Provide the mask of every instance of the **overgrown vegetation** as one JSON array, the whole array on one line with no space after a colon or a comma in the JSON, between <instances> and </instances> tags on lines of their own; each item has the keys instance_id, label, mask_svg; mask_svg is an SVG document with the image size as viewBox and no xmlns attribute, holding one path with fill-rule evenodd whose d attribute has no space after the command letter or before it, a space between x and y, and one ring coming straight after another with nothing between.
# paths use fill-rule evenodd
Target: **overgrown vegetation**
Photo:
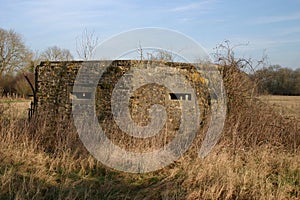
<instances>
[{"instance_id":1,"label":"overgrown vegetation","mask_svg":"<svg viewBox=\"0 0 300 200\"><path fill-rule=\"evenodd\" d=\"M300 199L300 135L299 122L293 118L278 114L272 107L256 98L255 92L255 85L233 62L220 68L224 79L228 98L228 113L222 138L219 143L205 159L198 159L197 154L202 138L196 138L191 148L178 161L163 169L155 172L144 174L130 174L109 169L93 158L86 150L80 141L71 121L64 120L60 117L49 121L51 113L41 113L29 123L25 119L7 117L1 114L0 129L0 157L1 161L0 170L0 199L7 199ZM199 136L204 134L199 132Z\"/></svg>"},{"instance_id":2,"label":"overgrown vegetation","mask_svg":"<svg viewBox=\"0 0 300 200\"><path fill-rule=\"evenodd\" d=\"M163 169L155 172L144 174L130 174L116 171L106 167L92 157L84 147L79 139L71 120L60 116L56 118L48 117L54 113L40 110L30 122L23 116L14 115L10 109L0 103L0 199L300 199L300 123L295 117L285 116L257 98L257 78L253 81L240 70L252 64L247 60L235 58L232 50L223 45L219 47L226 53L217 55L221 73L226 87L228 112L222 138L218 144L206 158L200 160L197 155L207 126L200 131L192 146L178 161ZM12 86L14 82L12 77L10 81L1 82ZM16 86L9 90L18 90Z\"/></svg>"},{"instance_id":3,"label":"overgrown vegetation","mask_svg":"<svg viewBox=\"0 0 300 200\"><path fill-rule=\"evenodd\" d=\"M258 145L249 149L234 148L233 144L221 142L209 156L202 160L191 157L193 151L187 154L171 166L156 172L145 174L129 174L115 171L107 168L97 161L87 153L77 138L77 135L66 126L58 124L51 133L44 128L47 123L44 118L40 118L38 124L26 124L21 120L1 120L0 129L1 138L0 169L0 199L7 199L299 199L300 191L300 158L299 153L285 150L279 145L273 146L267 143Z\"/></svg>"}]
</instances>

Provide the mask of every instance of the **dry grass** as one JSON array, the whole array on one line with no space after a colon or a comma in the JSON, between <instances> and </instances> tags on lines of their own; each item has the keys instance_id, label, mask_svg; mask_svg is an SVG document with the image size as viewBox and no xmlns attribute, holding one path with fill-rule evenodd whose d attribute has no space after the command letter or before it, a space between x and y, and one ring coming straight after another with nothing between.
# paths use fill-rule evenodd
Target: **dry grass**
<instances>
[{"instance_id":1,"label":"dry grass","mask_svg":"<svg viewBox=\"0 0 300 200\"><path fill-rule=\"evenodd\" d=\"M298 199L300 190L299 182L300 178L300 155L285 152L280 149L275 149L268 146L262 146L250 151L238 151L235 157L224 149L221 151L210 156L201 163L195 163L188 172L188 177L184 182L188 188L194 188L187 194L188 199L270 199Z\"/></svg>"},{"instance_id":2,"label":"dry grass","mask_svg":"<svg viewBox=\"0 0 300 200\"><path fill-rule=\"evenodd\" d=\"M274 106L277 110L279 112L285 115L289 115L298 117L299 119L300 117L300 96L287 96L269 95L264 95L266 96L261 96L260 99Z\"/></svg>"},{"instance_id":3,"label":"dry grass","mask_svg":"<svg viewBox=\"0 0 300 200\"><path fill-rule=\"evenodd\" d=\"M46 113L42 113L29 123L26 118L18 117L8 117L12 109L0 117L0 199L156 199L300 199L300 128L299 123L291 118L283 116L271 107L255 98L250 90L249 82L232 71L227 71L225 77L230 76L226 83L228 96L228 114L223 135L220 142L205 159L200 159L196 156L200 146L201 138L197 138L187 153L173 164L161 170L145 174L131 174L120 172L107 168L90 156L79 140L72 124L67 121L55 120L49 121ZM233 90L232 83L242 83L245 90Z\"/></svg>"},{"instance_id":4,"label":"dry grass","mask_svg":"<svg viewBox=\"0 0 300 200\"><path fill-rule=\"evenodd\" d=\"M6 116L9 116L13 118L22 118L27 117L27 112L31 101L26 99L16 99L0 98L0 114L2 114Z\"/></svg>"},{"instance_id":5,"label":"dry grass","mask_svg":"<svg viewBox=\"0 0 300 200\"><path fill-rule=\"evenodd\" d=\"M53 150L49 152L49 146L45 144L43 138L47 137L46 132L32 137L30 124L23 124L19 119L10 121L8 126L1 122L0 161L0 199L7 199L300 199L300 152L293 152L266 144L248 150L236 149L221 143L204 159L199 159L189 152L174 164L162 170L146 174L129 174L115 171L107 168L97 161L86 152L77 140L76 134L66 131L62 132L70 136L58 135L64 127L58 127L57 137L52 145ZM78 142L74 146L74 141Z\"/></svg>"}]
</instances>

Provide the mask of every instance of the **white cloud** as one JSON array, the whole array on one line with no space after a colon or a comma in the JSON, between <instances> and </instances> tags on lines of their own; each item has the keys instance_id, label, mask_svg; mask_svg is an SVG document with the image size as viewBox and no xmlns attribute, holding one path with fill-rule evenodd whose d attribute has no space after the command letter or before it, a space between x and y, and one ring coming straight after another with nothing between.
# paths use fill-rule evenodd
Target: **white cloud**
<instances>
[{"instance_id":1,"label":"white cloud","mask_svg":"<svg viewBox=\"0 0 300 200\"><path fill-rule=\"evenodd\" d=\"M300 20L300 13L290 13L292 14L277 16L268 16L255 19L254 23L257 24L261 24L276 23L289 21Z\"/></svg>"},{"instance_id":2,"label":"white cloud","mask_svg":"<svg viewBox=\"0 0 300 200\"><path fill-rule=\"evenodd\" d=\"M286 28L277 33L278 36L284 36L293 34L297 34L300 35L300 27L292 27L290 28Z\"/></svg>"},{"instance_id":3,"label":"white cloud","mask_svg":"<svg viewBox=\"0 0 300 200\"><path fill-rule=\"evenodd\" d=\"M209 11L207 10L211 9L212 4L216 3L215 2L215 0L204 0L206 1L196 2L191 3L184 5L182 5L169 9L169 11L174 12L182 12L187 11L196 10L200 9L200 11Z\"/></svg>"},{"instance_id":4,"label":"white cloud","mask_svg":"<svg viewBox=\"0 0 300 200\"><path fill-rule=\"evenodd\" d=\"M100 20L102 19L106 19L111 16L113 16L117 8L118 11L121 7L117 1L113 1L110 4L109 1L104 1L88 0L90 1L76 0L73 1L69 0L64 1L58 0L48 0L42 1L32 0L30 1L26 1L18 2L16 7L22 8L23 16L28 18L31 26L43 27L44 31L52 29L60 30L65 29L80 28L90 26L95 27L106 24L106 20ZM114 6L116 9L112 9Z\"/></svg>"},{"instance_id":5,"label":"white cloud","mask_svg":"<svg viewBox=\"0 0 300 200\"><path fill-rule=\"evenodd\" d=\"M241 48L245 50L256 50L271 49L287 45L287 44L291 44L300 43L300 39L296 38L292 39L274 38L264 38L252 37L254 38L248 37L249 38L243 37L235 37L237 38L233 38L229 41L231 41L233 45L246 44L248 43L248 45L242 45L238 48Z\"/></svg>"}]
</instances>

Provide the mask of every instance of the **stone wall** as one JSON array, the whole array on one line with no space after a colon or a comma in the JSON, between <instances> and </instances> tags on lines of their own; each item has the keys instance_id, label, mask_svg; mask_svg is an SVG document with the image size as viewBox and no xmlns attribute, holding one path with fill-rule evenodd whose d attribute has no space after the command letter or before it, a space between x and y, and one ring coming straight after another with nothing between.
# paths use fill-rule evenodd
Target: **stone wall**
<instances>
[{"instance_id":1,"label":"stone wall","mask_svg":"<svg viewBox=\"0 0 300 200\"><path fill-rule=\"evenodd\" d=\"M127 73L132 69L146 70L150 67L157 66L166 67L178 72L184 76L189 81L195 92L197 97L200 110L201 124L205 121L209 111L209 103L207 87L204 78L196 70L192 65L183 63L144 61L122 60L120 61L93 61L87 62L77 61L55 62L42 62L36 69L36 87L37 109L40 112L44 110L52 116L58 115L70 118L72 110L72 98L82 99L91 98L88 93L73 93L74 81L79 70L84 64L88 63L100 68L110 63L109 67L106 69L98 83L97 90L95 97L96 107L96 111L99 123L102 124L106 133L111 132L111 139L116 141L122 139L122 141L131 139L127 134L120 131L116 123L114 123L113 116L111 109L111 100L113 91L121 77L126 76L131 81L138 81L143 78L132 77ZM181 101L191 101L191 95L183 91L178 94L172 93L171 90L159 84L151 83L138 88L135 90L130 98L129 104L132 120L137 124L141 126L146 126L150 121L150 108L155 104L160 104L166 108L167 116L167 122L159 135L155 140L157 144L153 145L158 147L168 142L179 128L181 117ZM165 74L170 78L174 78L173 85L177 84L175 75L169 74ZM116 137L116 129L121 136ZM87 82L90 80L87 76ZM151 76L151 72L147 75Z\"/></svg>"}]
</instances>

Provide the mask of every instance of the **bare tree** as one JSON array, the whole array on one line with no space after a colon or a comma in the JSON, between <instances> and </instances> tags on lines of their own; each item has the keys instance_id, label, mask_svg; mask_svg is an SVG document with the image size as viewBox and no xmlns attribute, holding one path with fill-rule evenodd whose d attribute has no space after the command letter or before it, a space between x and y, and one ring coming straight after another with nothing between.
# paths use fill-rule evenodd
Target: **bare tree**
<instances>
[{"instance_id":1,"label":"bare tree","mask_svg":"<svg viewBox=\"0 0 300 200\"><path fill-rule=\"evenodd\" d=\"M28 57L28 66L22 71L25 72L29 72L34 73L35 67L39 65L41 61L41 57L38 51L37 50L34 52L32 51Z\"/></svg>"},{"instance_id":2,"label":"bare tree","mask_svg":"<svg viewBox=\"0 0 300 200\"><path fill-rule=\"evenodd\" d=\"M40 58L41 60L56 61L68 61L73 59L73 57L69 50L67 49L62 49L56 46L52 46L54 47L48 47L45 51L41 53Z\"/></svg>"},{"instance_id":3,"label":"bare tree","mask_svg":"<svg viewBox=\"0 0 300 200\"><path fill-rule=\"evenodd\" d=\"M141 44L139 40L139 48L137 50L140 56L140 59L141 61L144 60L143 50Z\"/></svg>"},{"instance_id":4,"label":"bare tree","mask_svg":"<svg viewBox=\"0 0 300 200\"><path fill-rule=\"evenodd\" d=\"M156 50L154 51L153 51L149 53L147 53L148 59L149 60L160 61L169 62L173 62L174 60L174 55L172 53L165 50Z\"/></svg>"},{"instance_id":5,"label":"bare tree","mask_svg":"<svg viewBox=\"0 0 300 200\"><path fill-rule=\"evenodd\" d=\"M22 68L26 66L28 60L28 56L30 56L30 52L26 47L22 39L21 35L12 30L7 30L0 28L0 77L4 74L8 74L14 71Z\"/></svg>"},{"instance_id":6,"label":"bare tree","mask_svg":"<svg viewBox=\"0 0 300 200\"><path fill-rule=\"evenodd\" d=\"M99 39L95 34L95 32L94 31L90 32L86 29L82 32L82 34L81 36L76 38L76 50L79 57L84 60L87 60L92 57L94 49L98 45Z\"/></svg>"}]
</instances>

